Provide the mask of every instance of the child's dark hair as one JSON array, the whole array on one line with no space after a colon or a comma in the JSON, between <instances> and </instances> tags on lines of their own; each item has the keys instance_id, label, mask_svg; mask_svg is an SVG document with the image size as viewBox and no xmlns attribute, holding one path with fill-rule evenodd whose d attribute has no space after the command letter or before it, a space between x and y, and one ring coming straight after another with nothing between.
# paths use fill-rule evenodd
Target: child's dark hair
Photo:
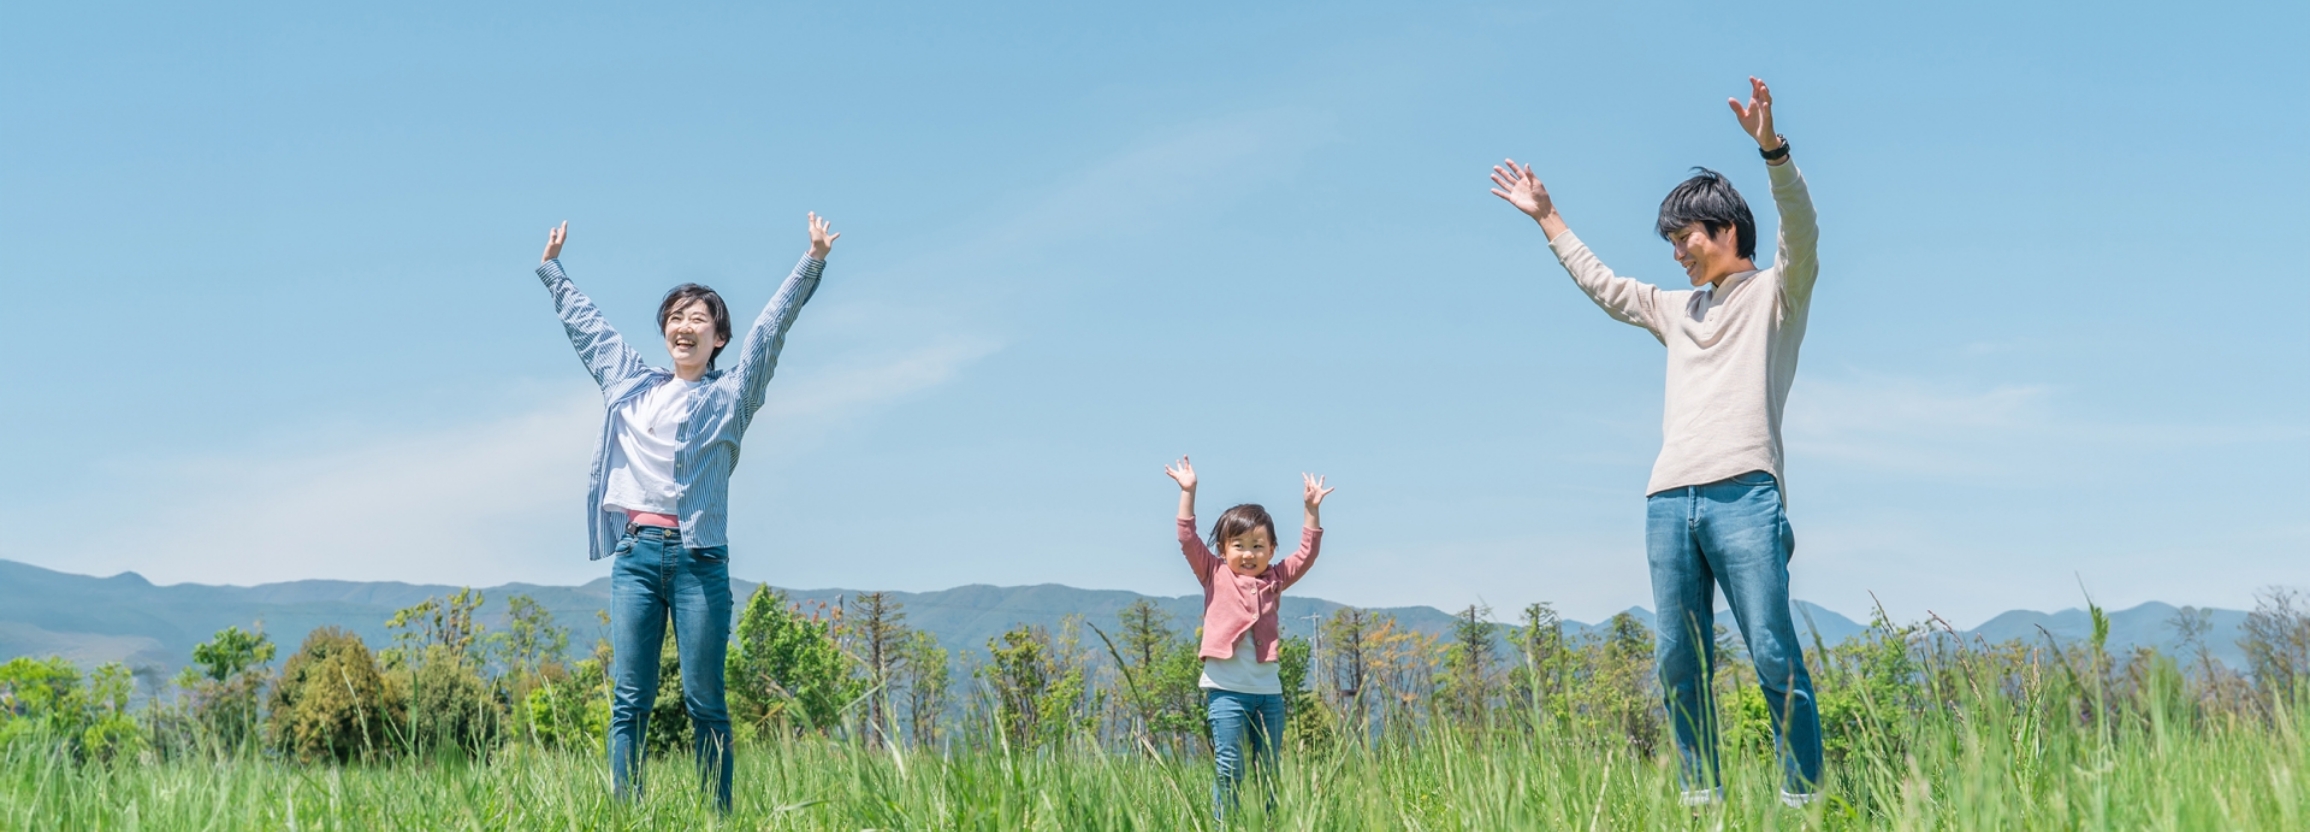
<instances>
[{"instance_id":1,"label":"child's dark hair","mask_svg":"<svg viewBox=\"0 0 2310 832\"><path fill-rule=\"evenodd\" d=\"M658 316L662 335L673 312L693 300L703 300L714 321L716 338L723 342L723 346L714 346L707 366L711 368L731 337L732 327L730 317L723 299L713 290L697 283L685 283L670 290L662 300Z\"/></svg>"},{"instance_id":2,"label":"child's dark hair","mask_svg":"<svg viewBox=\"0 0 2310 832\"><path fill-rule=\"evenodd\" d=\"M1664 240L1695 222L1701 223L1711 237L1728 227L1736 229L1737 255L1743 259L1754 259L1756 244L1756 231L1753 217L1746 201L1723 175L1709 169L1696 167L1697 174L1675 187L1661 204L1655 230Z\"/></svg>"},{"instance_id":3,"label":"child's dark hair","mask_svg":"<svg viewBox=\"0 0 2310 832\"><path fill-rule=\"evenodd\" d=\"M1234 506L1222 513L1215 522L1212 529L1211 546L1215 552L1224 552L1227 541L1258 528L1264 528L1269 534L1271 545L1281 545L1277 539L1273 519L1261 505L1248 503Z\"/></svg>"}]
</instances>

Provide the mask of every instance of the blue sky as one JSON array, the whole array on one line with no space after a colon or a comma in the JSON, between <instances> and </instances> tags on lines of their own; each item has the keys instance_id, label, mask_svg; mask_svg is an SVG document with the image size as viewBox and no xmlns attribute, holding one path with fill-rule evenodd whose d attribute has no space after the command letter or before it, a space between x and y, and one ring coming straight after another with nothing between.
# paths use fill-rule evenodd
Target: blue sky
<instances>
[{"instance_id":1,"label":"blue sky","mask_svg":"<svg viewBox=\"0 0 2310 832\"><path fill-rule=\"evenodd\" d=\"M549 225L569 219L568 270L622 328L647 340L656 297L676 281L709 282L748 320L802 251L806 210L846 232L792 337L734 483L734 572L783 585L908 589L1051 582L1179 595L1195 590L1170 541L1168 459L1195 454L1209 513L1238 500L1288 509L1303 469L1331 475L1327 557L1296 592L1369 605L1554 602L1580 619L1651 601L1641 553L1642 488L1659 440L1662 351L1645 332L1610 321L1571 286L1532 224L1486 193L1486 168L1507 154L1533 163L1582 237L1623 273L1667 284L1682 279L1650 227L1657 200L1695 164L1729 172L1774 229L1761 166L1722 102L1764 76L1821 212L1823 272L1787 429L1796 594L1858 616L1878 598L1899 618L1937 612L1964 626L2006 609L2161 601L2241 607L2265 584L2310 585L2310 521L2298 485L2310 462L2310 326L2290 296L2302 282L2310 64L2294 42L2310 15L2300 3L2204 8L1957 3L1899 8L1711 3L1051 6L741 5L646 11L582 3L233 6L14 4L0 19L0 377L10 404L0 410L0 557L96 575L132 569L160 582L245 583L315 577L457 583L580 583L605 571L583 557L582 495L600 407L530 271Z\"/></svg>"}]
</instances>

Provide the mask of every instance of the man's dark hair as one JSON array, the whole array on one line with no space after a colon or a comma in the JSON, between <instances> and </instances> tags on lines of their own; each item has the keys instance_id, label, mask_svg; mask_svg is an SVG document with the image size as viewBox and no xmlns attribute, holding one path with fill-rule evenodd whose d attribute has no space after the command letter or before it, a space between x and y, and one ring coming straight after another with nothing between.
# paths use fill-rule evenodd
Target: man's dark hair
<instances>
[{"instance_id":1,"label":"man's dark hair","mask_svg":"<svg viewBox=\"0 0 2310 832\"><path fill-rule=\"evenodd\" d=\"M1214 551L1223 554L1227 541L1258 528L1266 528L1272 545L1281 546L1277 539L1273 519L1260 504L1239 504L1228 509L1220 515L1213 526L1211 544Z\"/></svg>"},{"instance_id":2,"label":"man's dark hair","mask_svg":"<svg viewBox=\"0 0 2310 832\"><path fill-rule=\"evenodd\" d=\"M1742 259L1754 259L1756 244L1756 228L1750 208L1728 179L1713 170L1695 167L1696 174L1674 188L1662 202L1655 230L1665 240L1694 222L1700 222L1708 234L1714 237L1728 226L1737 231L1737 254Z\"/></svg>"},{"instance_id":3,"label":"man's dark hair","mask_svg":"<svg viewBox=\"0 0 2310 832\"><path fill-rule=\"evenodd\" d=\"M709 368L713 367L716 360L731 337L731 322L724 300L713 290L697 283L686 283L675 287L666 294L657 313L662 337L668 321L675 310L685 306L692 300L703 300L714 320L716 338L724 344L716 346L709 358Z\"/></svg>"}]
</instances>

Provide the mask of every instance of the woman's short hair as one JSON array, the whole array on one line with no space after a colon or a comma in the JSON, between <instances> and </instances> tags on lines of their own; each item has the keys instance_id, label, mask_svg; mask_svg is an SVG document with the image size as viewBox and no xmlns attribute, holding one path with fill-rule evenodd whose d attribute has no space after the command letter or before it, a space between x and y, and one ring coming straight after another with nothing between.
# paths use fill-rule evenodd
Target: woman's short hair
<instances>
[{"instance_id":1,"label":"woman's short hair","mask_svg":"<svg viewBox=\"0 0 2310 832\"><path fill-rule=\"evenodd\" d=\"M711 288L695 283L685 283L675 287L665 295L658 312L658 321L663 335L670 317L676 309L686 306L691 300L703 300L714 320L716 338L721 344L714 347L709 359L709 368L713 367L715 361L731 337L731 322L724 300Z\"/></svg>"},{"instance_id":2,"label":"woman's short hair","mask_svg":"<svg viewBox=\"0 0 2310 832\"><path fill-rule=\"evenodd\" d=\"M1239 504L1228 509L1219 516L1212 529L1211 546L1214 551L1223 553L1227 541L1258 528L1264 528L1269 534L1271 545L1281 545L1276 536L1275 526L1270 514L1259 504Z\"/></svg>"},{"instance_id":3,"label":"woman's short hair","mask_svg":"<svg viewBox=\"0 0 2310 832\"><path fill-rule=\"evenodd\" d=\"M1662 202L1655 230L1664 239L1673 239L1671 235L1698 221L1712 237L1728 227L1737 229L1737 255L1744 259L1754 259L1756 244L1755 223L1749 206L1726 177L1712 170L1696 167L1697 173L1674 188Z\"/></svg>"}]
</instances>

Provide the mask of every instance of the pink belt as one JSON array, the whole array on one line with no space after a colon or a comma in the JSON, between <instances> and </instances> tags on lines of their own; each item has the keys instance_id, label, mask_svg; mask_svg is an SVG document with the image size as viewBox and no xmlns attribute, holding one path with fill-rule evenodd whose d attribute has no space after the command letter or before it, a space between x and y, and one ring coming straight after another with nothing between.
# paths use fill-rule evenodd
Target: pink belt
<instances>
[{"instance_id":1,"label":"pink belt","mask_svg":"<svg viewBox=\"0 0 2310 832\"><path fill-rule=\"evenodd\" d=\"M680 525L679 518L673 515L657 513L627 510L629 525L645 527L654 527L678 529Z\"/></svg>"}]
</instances>

